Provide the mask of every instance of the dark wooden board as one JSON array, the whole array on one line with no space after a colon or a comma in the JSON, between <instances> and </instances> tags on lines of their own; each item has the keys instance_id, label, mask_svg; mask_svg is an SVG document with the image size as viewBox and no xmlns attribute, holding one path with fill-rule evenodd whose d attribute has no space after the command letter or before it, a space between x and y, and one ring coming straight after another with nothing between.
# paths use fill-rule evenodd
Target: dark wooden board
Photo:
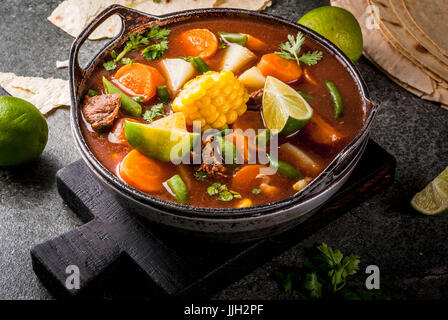
<instances>
[{"instance_id":1,"label":"dark wooden board","mask_svg":"<svg viewBox=\"0 0 448 320\"><path fill-rule=\"evenodd\" d=\"M59 193L69 206L84 221L83 225L54 239L35 246L31 251L33 269L46 288L57 298L138 298L189 297L204 298L236 281L249 272L320 229L392 182L395 170L395 159L371 139L364 154L349 180L341 189L323 208L304 223L287 232L267 239L245 244L228 245L204 242L166 231L125 210L117 204L114 198L99 185L89 171L86 165L80 160L60 170L57 174L57 182ZM65 285L67 276L65 268L69 265L77 265L80 270L80 290L68 290Z\"/></svg>"}]
</instances>

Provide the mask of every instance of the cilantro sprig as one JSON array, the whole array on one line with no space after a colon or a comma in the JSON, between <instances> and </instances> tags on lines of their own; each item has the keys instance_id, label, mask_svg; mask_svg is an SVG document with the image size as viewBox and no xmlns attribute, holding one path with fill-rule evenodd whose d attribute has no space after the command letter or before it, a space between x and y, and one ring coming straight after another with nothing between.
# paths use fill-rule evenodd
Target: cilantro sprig
<instances>
[{"instance_id":1,"label":"cilantro sprig","mask_svg":"<svg viewBox=\"0 0 448 320\"><path fill-rule=\"evenodd\" d=\"M143 115L143 119L148 122L152 122L156 117L163 116L164 114L164 107L163 103L160 103L155 105L149 110L145 111L145 112Z\"/></svg>"},{"instance_id":2,"label":"cilantro sprig","mask_svg":"<svg viewBox=\"0 0 448 320\"><path fill-rule=\"evenodd\" d=\"M297 292L304 294L312 299L319 299L323 298L334 299L363 300L384 300L389 298L382 295L379 290L369 290L363 287L351 287L347 285L347 279L351 276L355 275L359 269L360 257L354 254L344 255L340 250L331 248L324 243L311 249L305 258L303 268L290 270L278 271L275 275L281 287L286 293Z\"/></svg>"},{"instance_id":3,"label":"cilantro sprig","mask_svg":"<svg viewBox=\"0 0 448 320\"><path fill-rule=\"evenodd\" d=\"M144 56L146 60L155 60L163 56L163 55L168 48L168 41L165 40L158 43L154 44L153 44L147 47L142 51L142 55Z\"/></svg>"},{"instance_id":4,"label":"cilantro sprig","mask_svg":"<svg viewBox=\"0 0 448 320\"><path fill-rule=\"evenodd\" d=\"M293 35L288 35L288 42L281 43L279 46L281 51L275 53L281 57L287 60L295 60L299 66L301 62L309 66L317 64L321 60L323 56L322 52L317 50L312 52L308 51L300 55L301 48L305 41L304 35L299 31L295 39Z\"/></svg>"},{"instance_id":5,"label":"cilantro sprig","mask_svg":"<svg viewBox=\"0 0 448 320\"><path fill-rule=\"evenodd\" d=\"M125 55L132 51L138 50L145 46L150 45L141 52L142 54L147 60L154 60L160 58L168 48L168 43L167 39L171 31L169 29L161 28L156 25L149 30L146 34L135 33L129 35L129 38L122 51L118 54L114 50L110 53L112 60L103 63L103 67L108 71L116 69L118 63L120 62L124 64L132 64L133 60L129 58L125 57ZM151 45L150 46L151 41L160 41Z\"/></svg>"}]
</instances>

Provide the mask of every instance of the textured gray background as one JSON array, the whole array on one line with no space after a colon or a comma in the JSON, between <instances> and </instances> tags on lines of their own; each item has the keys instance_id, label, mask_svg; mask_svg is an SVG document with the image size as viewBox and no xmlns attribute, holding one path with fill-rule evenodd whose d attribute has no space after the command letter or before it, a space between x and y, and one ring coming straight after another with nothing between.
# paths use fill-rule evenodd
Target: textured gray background
<instances>
[{"instance_id":1,"label":"textured gray background","mask_svg":"<svg viewBox=\"0 0 448 320\"><path fill-rule=\"evenodd\" d=\"M381 286L384 292L397 299L412 298L447 298L446 288L448 283L448 261L446 236L448 227L448 215L426 217L414 212L408 204L412 196L442 170L448 163L448 112L435 104L421 100L394 84L362 57L358 66L371 92L373 100L381 103L382 107L373 129L373 138L396 157L398 161L396 180L393 186L351 211L335 222L216 295L220 299L293 299L301 296L281 293L270 273L282 266L300 265L303 260L303 249L323 240L347 253L360 254L362 267L371 264L379 265L381 272ZM76 227L79 221L58 196L55 183L55 174L57 170L80 158L74 146L69 128L69 113L67 109L59 109L47 117L50 131L48 144L40 160L24 167L9 169L0 169L0 299L47 299L52 298L39 282L32 270L29 250L34 245L55 237ZM0 72L14 72L19 75L68 78L67 69L55 70L55 61L68 59L68 51L73 38L45 20L60 1L56 0L35 1L29 0L0 0ZM295 20L314 7L328 4L328 1L276 0L268 12ZM98 45L88 44L84 54L85 58L91 56ZM362 269L358 281L363 281Z\"/></svg>"}]
</instances>

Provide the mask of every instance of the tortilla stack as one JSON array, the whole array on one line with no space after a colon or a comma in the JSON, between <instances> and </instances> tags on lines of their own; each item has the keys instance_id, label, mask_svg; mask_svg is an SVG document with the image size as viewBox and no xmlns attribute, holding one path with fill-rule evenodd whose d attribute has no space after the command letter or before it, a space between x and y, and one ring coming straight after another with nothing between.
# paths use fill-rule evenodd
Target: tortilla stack
<instances>
[{"instance_id":1,"label":"tortilla stack","mask_svg":"<svg viewBox=\"0 0 448 320\"><path fill-rule=\"evenodd\" d=\"M448 1L444 0L331 0L332 5L344 8L352 13L360 23L364 40L364 55L383 71L395 82L409 91L424 99L448 104L448 45L447 36L441 36L443 30L448 31L448 22L445 17L448 12Z\"/></svg>"}]
</instances>

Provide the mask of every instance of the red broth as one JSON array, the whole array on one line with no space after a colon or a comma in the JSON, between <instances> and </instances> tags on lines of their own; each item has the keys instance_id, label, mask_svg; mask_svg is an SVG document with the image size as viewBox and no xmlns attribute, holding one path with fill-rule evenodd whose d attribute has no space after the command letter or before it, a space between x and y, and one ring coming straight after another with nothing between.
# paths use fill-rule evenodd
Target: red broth
<instances>
[{"instance_id":1,"label":"red broth","mask_svg":"<svg viewBox=\"0 0 448 320\"><path fill-rule=\"evenodd\" d=\"M323 59L314 66L304 66L316 83L312 84L302 78L299 82L292 85L295 89L314 97L309 102L314 111L344 138L330 146L315 143L310 137L316 129L309 123L295 135L288 137L280 137L279 144L289 143L300 148L318 165L318 170L313 172L304 172L308 178L315 178L350 141L358 134L363 125L365 116L364 106L359 89L351 74L340 60L322 46L307 38L302 50L319 50L323 52ZM173 40L183 31L196 28L206 28L216 34L221 31L251 34L264 42L268 45L261 51L254 51L258 58L265 54L277 51L280 43L287 41L288 34L297 35L297 30L280 25L264 23L254 19L242 21L235 18L212 18L196 21L165 26L171 30L169 37L169 48L161 59L185 56L182 46L179 42ZM205 181L199 181L193 176L198 165L183 165L179 166L169 163L168 169L165 173L167 177L180 173L188 189L191 206L202 207L231 208L241 206L241 200L221 201L207 193L207 188L214 182L219 182L231 188L233 183L233 174L226 178L222 177ZM104 166L114 174L119 176L117 168L122 160L132 149L131 145L112 143L109 137L110 133L99 133L91 130L88 124L84 122L80 126L88 145L95 156ZM269 185L275 188L273 193L262 190L259 194L254 194L254 189L260 189L259 182L251 182L235 191L241 194L242 198L250 200L250 204L254 206L276 201L290 196L297 192L293 187L297 180L276 174L269 177ZM325 80L330 80L337 85L344 103L344 116L338 121L333 119L333 101L325 85ZM112 79L117 70L107 71L100 65L94 72L88 83L89 88L103 93L102 76ZM248 111L237 120L240 127L264 127L261 111ZM147 61L137 50L126 55L136 62L146 64L157 68L161 60ZM177 200L164 187L161 191L148 193L154 196L172 202ZM280 159L300 168L296 158L280 149L279 155ZM206 62L214 69L218 66L223 54L219 51ZM145 112L160 101L155 98L142 105ZM114 124L121 118L133 118L121 111ZM255 65L255 62L242 69L238 74ZM166 106L166 114L172 113L170 107ZM236 168L234 172L240 170L244 165ZM142 118L136 120L145 123Z\"/></svg>"}]
</instances>

